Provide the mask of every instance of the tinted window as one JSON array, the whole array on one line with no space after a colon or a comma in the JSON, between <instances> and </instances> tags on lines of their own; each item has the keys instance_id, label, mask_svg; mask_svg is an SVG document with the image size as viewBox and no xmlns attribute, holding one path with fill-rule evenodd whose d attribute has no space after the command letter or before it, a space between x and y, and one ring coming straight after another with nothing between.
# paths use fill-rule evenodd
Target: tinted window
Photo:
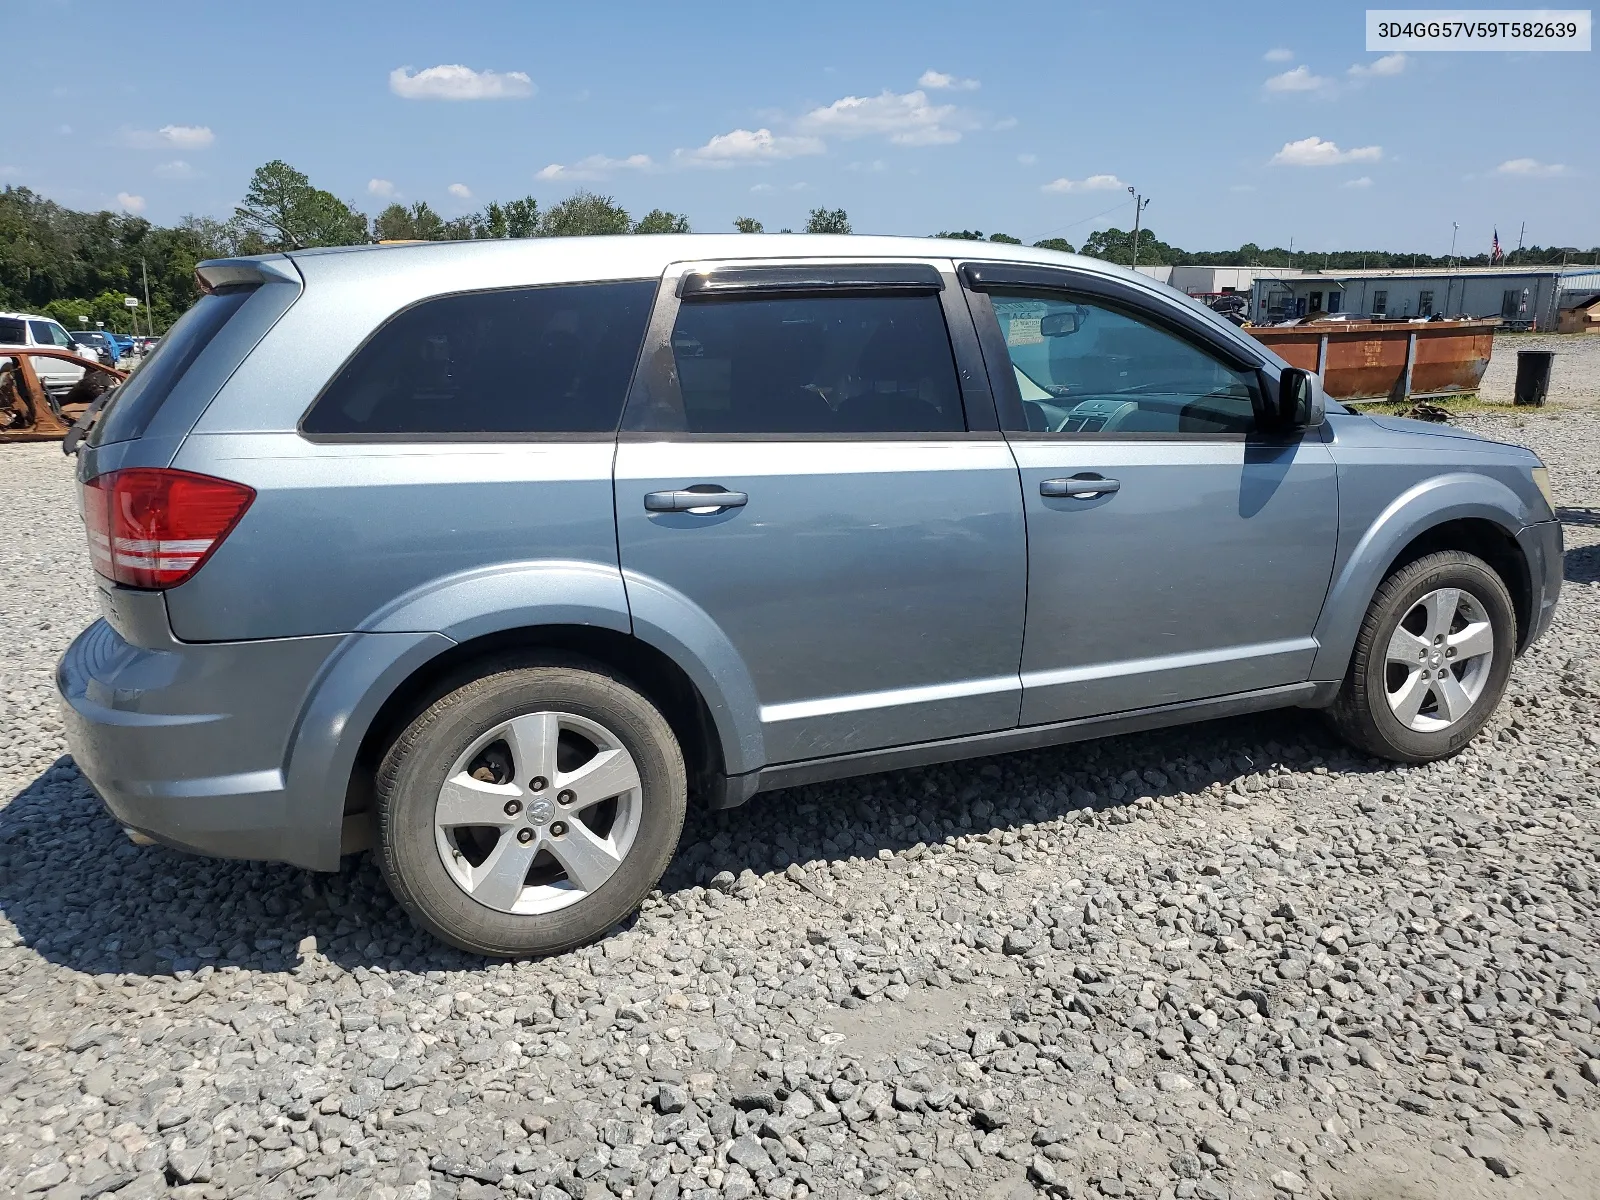
<instances>
[{"instance_id":1,"label":"tinted window","mask_svg":"<svg viewBox=\"0 0 1600 1200\"><path fill-rule=\"evenodd\" d=\"M26 333L24 321L13 318L0 318L0 345L6 345L19 346L26 345Z\"/></svg>"},{"instance_id":2,"label":"tinted window","mask_svg":"<svg viewBox=\"0 0 1600 1200\"><path fill-rule=\"evenodd\" d=\"M57 346L66 347L72 344L70 339L61 327L50 321L30 321L29 325L36 343L42 346Z\"/></svg>"},{"instance_id":3,"label":"tinted window","mask_svg":"<svg viewBox=\"0 0 1600 1200\"><path fill-rule=\"evenodd\" d=\"M252 293L251 288L229 288L202 297L167 331L156 348L114 393L109 405L93 426L88 440L93 446L139 438L182 375Z\"/></svg>"},{"instance_id":4,"label":"tinted window","mask_svg":"<svg viewBox=\"0 0 1600 1200\"><path fill-rule=\"evenodd\" d=\"M391 319L338 375L305 418L301 426L309 434L470 434L609 433L615 430L657 285L652 280L521 289L454 295L423 302Z\"/></svg>"},{"instance_id":5,"label":"tinted window","mask_svg":"<svg viewBox=\"0 0 1600 1200\"><path fill-rule=\"evenodd\" d=\"M1228 366L1187 341L1125 313L1087 301L996 292L991 297L1007 345L1030 430L1075 433L1244 433L1252 426L1255 375Z\"/></svg>"},{"instance_id":6,"label":"tinted window","mask_svg":"<svg viewBox=\"0 0 1600 1200\"><path fill-rule=\"evenodd\" d=\"M642 415L641 427L702 433L805 434L949 433L966 429L953 357L938 296L887 295L704 301L681 306L671 341L682 401Z\"/></svg>"}]
</instances>

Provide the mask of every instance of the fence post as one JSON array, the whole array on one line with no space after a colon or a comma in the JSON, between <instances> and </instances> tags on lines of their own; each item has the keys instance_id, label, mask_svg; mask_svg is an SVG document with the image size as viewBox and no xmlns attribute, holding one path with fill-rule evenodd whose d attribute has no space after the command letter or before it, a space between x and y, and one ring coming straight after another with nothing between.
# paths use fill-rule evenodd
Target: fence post
<instances>
[{"instance_id":1,"label":"fence post","mask_svg":"<svg viewBox=\"0 0 1600 1200\"><path fill-rule=\"evenodd\" d=\"M1317 373L1319 377L1325 377L1329 340L1329 334L1323 333L1319 340L1317 363Z\"/></svg>"},{"instance_id":2,"label":"fence post","mask_svg":"<svg viewBox=\"0 0 1600 1200\"><path fill-rule=\"evenodd\" d=\"M1405 365L1401 381L1401 400L1409 399L1412 388L1413 369L1416 357L1417 333L1413 331L1409 333Z\"/></svg>"}]
</instances>

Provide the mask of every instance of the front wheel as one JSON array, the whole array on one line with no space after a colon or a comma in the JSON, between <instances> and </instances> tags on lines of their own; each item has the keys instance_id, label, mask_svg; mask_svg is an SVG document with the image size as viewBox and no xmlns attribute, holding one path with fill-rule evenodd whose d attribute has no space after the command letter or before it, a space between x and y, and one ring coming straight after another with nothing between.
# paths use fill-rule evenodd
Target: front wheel
<instances>
[{"instance_id":1,"label":"front wheel","mask_svg":"<svg viewBox=\"0 0 1600 1200\"><path fill-rule=\"evenodd\" d=\"M1511 599L1501 578L1482 560L1461 551L1433 552L1393 573L1378 589L1360 631L1349 671L1330 712L1338 731L1354 745L1377 756L1407 763L1428 762L1454 754L1476 735L1495 710L1507 685L1515 650L1516 621Z\"/></svg>"},{"instance_id":2,"label":"front wheel","mask_svg":"<svg viewBox=\"0 0 1600 1200\"><path fill-rule=\"evenodd\" d=\"M686 810L686 775L680 749L665 718L643 695L599 666L508 663L442 696L417 717L391 747L378 770L376 785L380 862L391 891L419 924L452 945L489 956L553 954L597 938L633 911L659 880L676 848Z\"/></svg>"}]
</instances>

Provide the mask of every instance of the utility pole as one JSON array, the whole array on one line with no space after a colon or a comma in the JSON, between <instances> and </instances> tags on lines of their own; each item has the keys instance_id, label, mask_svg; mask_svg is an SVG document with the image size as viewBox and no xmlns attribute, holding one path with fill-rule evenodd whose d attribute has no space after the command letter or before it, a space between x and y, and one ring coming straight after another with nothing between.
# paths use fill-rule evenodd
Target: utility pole
<instances>
[{"instance_id":1,"label":"utility pole","mask_svg":"<svg viewBox=\"0 0 1600 1200\"><path fill-rule=\"evenodd\" d=\"M1127 190L1135 199L1135 224L1132 242L1132 266L1135 270L1137 266L1137 254L1142 211L1148 204L1149 200L1139 195L1134 187L1129 186Z\"/></svg>"},{"instance_id":2,"label":"utility pole","mask_svg":"<svg viewBox=\"0 0 1600 1200\"><path fill-rule=\"evenodd\" d=\"M150 305L150 294L146 261L141 256L141 270L143 281L143 289L147 328L147 334L153 337L153 316Z\"/></svg>"}]
</instances>

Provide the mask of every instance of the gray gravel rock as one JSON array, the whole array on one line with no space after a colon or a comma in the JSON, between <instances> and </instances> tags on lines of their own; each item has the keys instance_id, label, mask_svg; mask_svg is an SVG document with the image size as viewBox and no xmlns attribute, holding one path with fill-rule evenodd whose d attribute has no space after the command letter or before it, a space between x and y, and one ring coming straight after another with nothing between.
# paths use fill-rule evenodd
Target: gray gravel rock
<instances>
[{"instance_id":1,"label":"gray gravel rock","mask_svg":"<svg viewBox=\"0 0 1600 1200\"><path fill-rule=\"evenodd\" d=\"M1402 770L1348 752L1310 714L1294 712L793 790L690 822L677 860L636 919L606 942L536 963L488 963L442 948L411 928L363 859L332 876L134 848L119 834L64 753L50 682L54 659L95 610L65 462L54 447L1 447L0 504L20 530L0 559L0 697L0 1004L0 1195L372 1200L917 1196L987 1200L1026 1195L1215 1198L1391 1194L1433 1178L1462 1200L1514 1184L1536 1194L1579 1194L1600 1161L1600 413L1476 418L1474 427L1539 449L1568 518L1567 586L1557 627L1516 666L1506 704L1481 737L1449 763Z\"/></svg>"}]
</instances>

